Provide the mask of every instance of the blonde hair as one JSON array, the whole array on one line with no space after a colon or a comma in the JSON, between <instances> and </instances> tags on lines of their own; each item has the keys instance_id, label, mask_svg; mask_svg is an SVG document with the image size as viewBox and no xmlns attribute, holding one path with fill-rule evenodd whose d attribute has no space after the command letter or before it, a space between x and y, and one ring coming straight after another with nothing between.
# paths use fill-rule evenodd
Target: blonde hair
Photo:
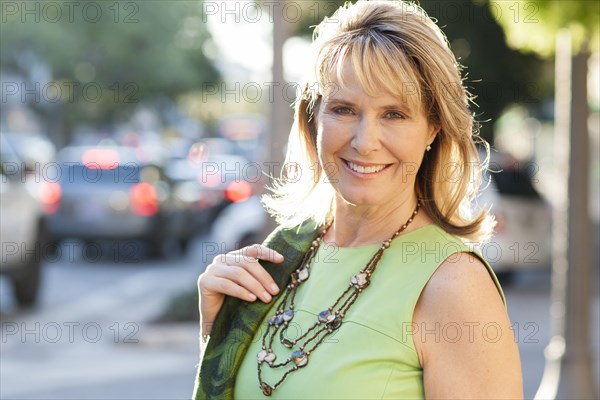
<instances>
[{"instance_id":1,"label":"blonde hair","mask_svg":"<svg viewBox=\"0 0 600 400\"><path fill-rule=\"evenodd\" d=\"M462 84L460 69L443 33L418 5L402 1L359 1L355 4L346 4L317 26L314 33L314 69L304 83L295 104L295 120L290 134L286 158L281 178L275 182L272 193L263 197L264 204L280 225L288 227L296 226L308 219L313 219L318 226L323 223L332 215L334 191L318 163L314 115L319 106L321 97L336 88L332 86L332 77L341 83L343 62L351 62L359 82L368 95L376 95L380 88L385 88L420 110L422 106L430 123L441 128L424 158L416 178L415 189L422 203L422 208L434 222L447 232L473 242L482 241L492 233L493 219L484 208L474 213L473 202L480 185L481 173L487 165L488 156L483 162L479 161L476 142L481 142L489 155L488 145L477 136L475 123L468 106L470 96ZM449 168L454 171L448 176Z\"/></svg>"}]
</instances>

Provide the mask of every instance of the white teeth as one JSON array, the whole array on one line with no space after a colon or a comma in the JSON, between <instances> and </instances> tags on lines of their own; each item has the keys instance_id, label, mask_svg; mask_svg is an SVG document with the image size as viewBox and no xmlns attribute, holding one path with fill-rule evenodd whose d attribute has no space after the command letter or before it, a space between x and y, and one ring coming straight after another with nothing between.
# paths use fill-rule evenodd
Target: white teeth
<instances>
[{"instance_id":1,"label":"white teeth","mask_svg":"<svg viewBox=\"0 0 600 400\"><path fill-rule=\"evenodd\" d=\"M347 165L354 171L361 173L373 173L378 172L382 170L387 166L385 165L369 166L367 167L361 166L348 161L347 160Z\"/></svg>"}]
</instances>

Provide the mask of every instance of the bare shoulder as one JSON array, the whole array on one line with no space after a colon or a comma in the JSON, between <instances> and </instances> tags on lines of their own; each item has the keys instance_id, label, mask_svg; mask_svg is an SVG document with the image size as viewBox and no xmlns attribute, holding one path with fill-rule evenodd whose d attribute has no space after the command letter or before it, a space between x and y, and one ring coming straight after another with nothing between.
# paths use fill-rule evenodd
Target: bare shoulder
<instances>
[{"instance_id":1,"label":"bare shoulder","mask_svg":"<svg viewBox=\"0 0 600 400\"><path fill-rule=\"evenodd\" d=\"M480 313L504 311L505 307L500 294L487 268L479 258L471 253L462 252L451 255L440 265L427 284L419 301L419 310L432 317L436 314L441 316L450 314L459 317L461 313L471 315L476 311Z\"/></svg>"},{"instance_id":2,"label":"bare shoulder","mask_svg":"<svg viewBox=\"0 0 600 400\"><path fill-rule=\"evenodd\" d=\"M424 381L427 398L522 398L522 385L519 355L506 309L501 296L488 270L479 258L470 253L456 253L442 263L425 286L417 303L413 317L413 340L424 371Z\"/></svg>"}]
</instances>

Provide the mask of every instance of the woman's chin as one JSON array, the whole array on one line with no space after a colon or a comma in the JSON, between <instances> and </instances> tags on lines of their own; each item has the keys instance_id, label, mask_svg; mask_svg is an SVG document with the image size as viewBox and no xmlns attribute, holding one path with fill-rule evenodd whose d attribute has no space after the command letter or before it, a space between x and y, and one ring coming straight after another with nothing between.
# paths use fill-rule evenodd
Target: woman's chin
<instances>
[{"instance_id":1,"label":"woman's chin","mask_svg":"<svg viewBox=\"0 0 600 400\"><path fill-rule=\"evenodd\" d=\"M373 207L380 206L386 203L382 199L377 196L368 195L362 194L351 194L343 195L339 196L343 203L350 206L361 207Z\"/></svg>"}]
</instances>

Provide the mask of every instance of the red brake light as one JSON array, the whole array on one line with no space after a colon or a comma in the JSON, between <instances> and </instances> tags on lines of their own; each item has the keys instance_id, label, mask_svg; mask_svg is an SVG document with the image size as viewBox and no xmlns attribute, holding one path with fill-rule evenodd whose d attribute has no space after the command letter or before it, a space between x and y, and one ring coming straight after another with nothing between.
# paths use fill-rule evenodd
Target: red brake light
<instances>
[{"instance_id":1,"label":"red brake light","mask_svg":"<svg viewBox=\"0 0 600 400\"><path fill-rule=\"evenodd\" d=\"M52 214L58 211L59 202L62 195L62 190L60 186L57 182L43 182L40 188L39 196L42 206L44 212L48 214Z\"/></svg>"},{"instance_id":2,"label":"red brake light","mask_svg":"<svg viewBox=\"0 0 600 400\"><path fill-rule=\"evenodd\" d=\"M247 200L252 194L252 189L249 183L245 181L234 181L229 183L225 190L224 194L227 199L233 202L241 202Z\"/></svg>"},{"instance_id":3,"label":"red brake light","mask_svg":"<svg viewBox=\"0 0 600 400\"><path fill-rule=\"evenodd\" d=\"M114 150L110 149L90 149L86 150L82 156L82 161L85 167L92 169L113 169L117 168L120 161L120 157L118 152Z\"/></svg>"},{"instance_id":4,"label":"red brake light","mask_svg":"<svg viewBox=\"0 0 600 400\"><path fill-rule=\"evenodd\" d=\"M157 213L158 209L156 190L153 186L145 182L137 184L132 188L130 193L131 197L131 204L133 212L141 216L151 216Z\"/></svg>"},{"instance_id":5,"label":"red brake light","mask_svg":"<svg viewBox=\"0 0 600 400\"><path fill-rule=\"evenodd\" d=\"M218 174L203 175L201 172L199 175L198 173L198 181L200 182L206 186L213 188L218 187L222 182L220 175Z\"/></svg>"}]
</instances>

